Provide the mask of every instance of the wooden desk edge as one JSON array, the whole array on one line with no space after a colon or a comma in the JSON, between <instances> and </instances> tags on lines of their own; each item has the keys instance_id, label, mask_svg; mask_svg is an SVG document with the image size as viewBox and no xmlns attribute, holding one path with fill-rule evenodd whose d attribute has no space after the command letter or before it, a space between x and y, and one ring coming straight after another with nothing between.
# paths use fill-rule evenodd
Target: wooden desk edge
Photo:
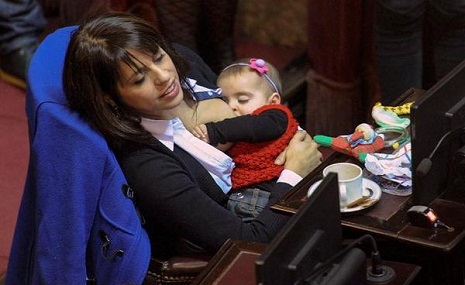
<instances>
[{"instance_id":1,"label":"wooden desk edge","mask_svg":"<svg viewBox=\"0 0 465 285\"><path fill-rule=\"evenodd\" d=\"M191 285L211 284L220 277L223 272L236 257L242 252L250 253L254 254L259 255L264 251L267 245L262 243L250 242L228 239L223 245L220 249L209 262L207 266L196 278Z\"/></svg>"},{"instance_id":2,"label":"wooden desk edge","mask_svg":"<svg viewBox=\"0 0 465 285\"><path fill-rule=\"evenodd\" d=\"M238 240L228 240L211 260L207 266L198 277L194 280L193 285L214 284L229 268L232 262L238 257L240 253L250 253L260 255L265 249L267 245L266 244L242 241ZM415 278L421 269L421 267L415 264L406 263L387 260L383 260L383 264L392 268L396 271L396 279L386 284L398 284L409 285ZM370 259L367 257L367 265L370 265Z\"/></svg>"}]
</instances>

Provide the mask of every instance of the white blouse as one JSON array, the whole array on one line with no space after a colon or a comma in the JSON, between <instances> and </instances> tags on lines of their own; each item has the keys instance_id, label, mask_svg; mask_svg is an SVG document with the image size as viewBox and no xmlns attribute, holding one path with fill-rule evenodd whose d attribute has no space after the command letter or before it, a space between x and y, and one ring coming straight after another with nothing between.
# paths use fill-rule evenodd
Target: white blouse
<instances>
[{"instance_id":1,"label":"white blouse","mask_svg":"<svg viewBox=\"0 0 465 285\"><path fill-rule=\"evenodd\" d=\"M156 138L171 150L173 150L175 144L186 151L199 161L206 169L224 193L228 193L230 190L232 185L231 180L231 172L234 167L234 163L231 157L207 143L197 138L187 130L180 119L176 118L169 120L155 120L146 118L142 118L141 125Z\"/></svg>"}]
</instances>

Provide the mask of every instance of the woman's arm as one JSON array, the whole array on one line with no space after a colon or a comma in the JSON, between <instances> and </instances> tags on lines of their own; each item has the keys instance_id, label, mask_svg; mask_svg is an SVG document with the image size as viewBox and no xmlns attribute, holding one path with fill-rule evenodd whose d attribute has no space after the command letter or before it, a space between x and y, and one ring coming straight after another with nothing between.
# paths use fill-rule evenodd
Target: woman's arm
<instances>
[{"instance_id":1,"label":"woman's arm","mask_svg":"<svg viewBox=\"0 0 465 285\"><path fill-rule=\"evenodd\" d=\"M288 216L277 213L268 208L263 211L256 220L250 223L243 223L241 219L223 207L216 201L206 194L206 189L200 189L188 169L201 166L189 165L183 166L181 162L172 155L151 149L147 149L123 160L121 164L131 187L135 190L137 201L146 219L151 219L151 222L164 228L170 228L178 235L191 241L211 252L215 252L228 238L262 242L269 242L276 234L288 219ZM278 183L272 191L269 205L275 203L291 186L284 183ZM204 174L208 177L208 173Z\"/></svg>"},{"instance_id":2,"label":"woman's arm","mask_svg":"<svg viewBox=\"0 0 465 285\"><path fill-rule=\"evenodd\" d=\"M273 211L268 207L278 201L292 186L287 183L276 183L271 191L270 199L267 208L251 223L243 223L241 219L220 205L223 195L215 185L214 189L201 189L195 181L203 182L208 179L215 183L206 171L203 176L194 177L192 173L193 169L202 169L199 163L192 159L180 159L182 153L173 153L163 146L151 148L146 148L122 160L121 165L129 183L135 191L138 203L146 219L162 228L169 228L175 235L189 240L211 252L214 252L229 238L261 242L269 242L279 231L288 220L288 216ZM321 155L317 150L317 146L306 132L300 130L291 141L285 154L285 169L294 172L302 177L306 176L320 163Z\"/></svg>"}]
</instances>

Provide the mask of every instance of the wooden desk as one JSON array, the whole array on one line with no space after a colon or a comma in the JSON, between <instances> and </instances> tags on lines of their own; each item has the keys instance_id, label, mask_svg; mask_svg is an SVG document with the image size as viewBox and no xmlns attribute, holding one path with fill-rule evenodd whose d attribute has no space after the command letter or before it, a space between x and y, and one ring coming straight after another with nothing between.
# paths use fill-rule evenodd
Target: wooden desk
<instances>
[{"instance_id":1,"label":"wooden desk","mask_svg":"<svg viewBox=\"0 0 465 285\"><path fill-rule=\"evenodd\" d=\"M351 214L343 214L341 223L345 234L354 235L371 234L378 240L384 243L384 256L388 255L390 259L399 259L410 263L419 264L426 268L428 275L424 284L464 284L465 268L464 238L465 234L465 204L445 199L436 199L430 205L436 212L444 223L454 227L454 231L450 232L445 229L426 229L410 225L407 218L407 211L412 205L411 197L396 196L383 193L380 201L373 206L362 211ZM339 153L333 153L315 170L272 207L276 210L294 214L301 206L306 198L309 187L323 177L321 172L327 165L338 162L349 161L361 165L356 159ZM408 102L421 95L417 90L411 89L398 99L397 104Z\"/></svg>"},{"instance_id":2,"label":"wooden desk","mask_svg":"<svg viewBox=\"0 0 465 285\"><path fill-rule=\"evenodd\" d=\"M403 228L406 222L406 215L399 214L400 211L406 212L411 205L411 198L404 196L396 196L383 193L380 201L373 206L362 211L350 214L343 214L342 221L343 226L368 231L375 234L381 234L396 237ZM337 153L333 153L326 159L320 165L312 174L306 177L271 208L276 210L293 214L302 206L307 196L308 189L316 182L323 178L321 172L326 166L334 163L347 161L361 165L356 159ZM393 221L390 223L386 222Z\"/></svg>"},{"instance_id":3,"label":"wooden desk","mask_svg":"<svg viewBox=\"0 0 465 285\"><path fill-rule=\"evenodd\" d=\"M196 278L192 284L197 285L215 284L228 285L256 285L255 270L255 261L260 254L265 250L266 246L265 244L232 240L228 240L219 251L211 260L205 270ZM382 284L389 285L407 285L412 283L420 270L419 266L404 263L384 261L383 265L390 266L396 272L396 276L394 280Z\"/></svg>"}]
</instances>

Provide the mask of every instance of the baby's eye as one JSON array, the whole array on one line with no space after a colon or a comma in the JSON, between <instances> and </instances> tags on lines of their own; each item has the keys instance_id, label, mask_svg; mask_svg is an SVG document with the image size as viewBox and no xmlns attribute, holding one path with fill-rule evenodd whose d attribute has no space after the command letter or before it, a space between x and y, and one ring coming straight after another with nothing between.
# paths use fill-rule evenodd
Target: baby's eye
<instances>
[{"instance_id":1,"label":"baby's eye","mask_svg":"<svg viewBox=\"0 0 465 285\"><path fill-rule=\"evenodd\" d=\"M237 101L241 104L245 104L250 100L248 99L240 99Z\"/></svg>"}]
</instances>

